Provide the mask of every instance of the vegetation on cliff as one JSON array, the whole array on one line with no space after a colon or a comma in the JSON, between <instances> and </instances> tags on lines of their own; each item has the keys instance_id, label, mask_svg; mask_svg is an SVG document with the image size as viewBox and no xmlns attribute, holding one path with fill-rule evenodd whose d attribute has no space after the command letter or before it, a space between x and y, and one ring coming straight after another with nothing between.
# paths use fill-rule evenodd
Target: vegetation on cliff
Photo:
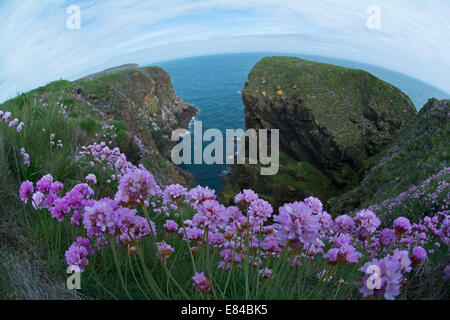
<instances>
[{"instance_id":1,"label":"vegetation on cliff","mask_svg":"<svg viewBox=\"0 0 450 320\"><path fill-rule=\"evenodd\" d=\"M383 152L374 156L367 161L362 179L356 187L331 201L331 212L338 213L354 211L359 208L369 207L383 214L385 220L391 221L402 215L417 218L438 211L448 211L450 200L450 173L448 169L450 158L450 130L449 126L450 106L450 100L442 100L430 99L414 118L410 120Z\"/></svg>"},{"instance_id":2,"label":"vegetation on cliff","mask_svg":"<svg viewBox=\"0 0 450 320\"><path fill-rule=\"evenodd\" d=\"M0 127L0 227L1 247L6 246L4 257L0 259L4 268L14 270L34 270L34 277L42 276L40 265L51 269L60 258L59 253L52 253L43 239L43 231L46 235L53 233L51 223L45 222L50 230L39 230L31 224L29 214L20 204L17 193L21 181L36 179L42 172L51 172L54 177L62 181L69 187L81 182L88 173L95 173L99 180L103 181L100 194L109 194L116 183L114 173L106 163L82 155L83 147L96 145L102 149L109 148L111 154L115 153L115 148L134 164L141 163L155 172L155 177L161 184L180 183L192 185L193 177L172 164L167 157L170 147L170 134L173 128L186 127L197 110L176 97L167 73L159 67L135 68L91 76L74 82L59 80L7 101L0 105L2 121ZM33 252L45 251L49 259L42 262L42 256ZM24 265L11 266L13 261ZM12 118L5 121L5 114ZM9 126L17 118L17 124ZM98 145L102 140L105 145ZM35 296L32 291L29 297ZM47 297L55 296L50 293Z\"/></svg>"},{"instance_id":3,"label":"vegetation on cliff","mask_svg":"<svg viewBox=\"0 0 450 320\"><path fill-rule=\"evenodd\" d=\"M256 64L250 73L242 93L245 108L246 128L280 129L280 149L286 156L281 160L281 164L293 179L286 179L285 184L293 189L291 201L297 196L310 195L313 190L323 189L324 185L330 186L321 195L326 199L356 185L362 169L368 158L378 153L390 142L397 132L416 112L414 106L408 97L398 89L364 71L313 62L291 57L266 57ZM322 173L313 177L307 173L298 172L305 166L296 165L295 162L302 162ZM261 181L252 181L251 188L261 184L270 191L270 179L263 177ZM232 183L249 180L246 175L235 176ZM298 184L307 176L309 180L302 184Z\"/></svg>"}]
</instances>

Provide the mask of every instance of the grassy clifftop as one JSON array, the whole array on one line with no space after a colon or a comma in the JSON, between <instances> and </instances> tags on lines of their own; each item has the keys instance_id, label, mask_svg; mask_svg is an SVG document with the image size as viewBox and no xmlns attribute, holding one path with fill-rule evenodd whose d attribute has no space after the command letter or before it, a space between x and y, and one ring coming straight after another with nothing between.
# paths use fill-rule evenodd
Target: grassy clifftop
<instances>
[{"instance_id":1,"label":"grassy clifftop","mask_svg":"<svg viewBox=\"0 0 450 320\"><path fill-rule=\"evenodd\" d=\"M18 196L19 184L26 180L34 181L43 174L51 173L54 178L63 181L66 189L84 181L87 173L94 173L99 181L99 196L110 195L117 187L113 169L116 164L107 159L94 159L82 155L83 147L97 144L103 149L107 147L112 155L115 147L119 147L129 161L136 165L141 163L154 172L155 177L161 184L180 183L191 185L193 178L175 166L166 158L170 144L170 133L173 127L186 127L195 110L176 96L167 73L159 67L145 68L133 68L71 82L64 80L57 81L18 96L1 104L0 109L1 115L10 114L7 121L0 121L0 248L5 248L0 255L0 265L6 273L4 278L0 278L0 296L6 297L15 292L10 298L52 298L75 297L72 293L64 292L63 288L48 278L48 268L65 264L59 250L68 243L60 243L51 248L45 246L51 239L47 238L49 234L60 234L66 231L53 229L53 222L35 217L36 213L25 209ZM30 280L13 275L23 272ZM39 224L47 224L46 228L39 228ZM15 118L18 123L10 126ZM68 233L64 239L71 239Z\"/></svg>"},{"instance_id":2,"label":"grassy clifftop","mask_svg":"<svg viewBox=\"0 0 450 320\"><path fill-rule=\"evenodd\" d=\"M290 57L266 57L255 65L248 77L248 84L243 91L245 96L256 97L260 105L259 111L266 111L267 100L271 101L275 109L282 108L285 101L290 102L283 110L287 113L291 113L300 108L304 108L313 112L315 120L330 134L337 144L350 148L358 147L358 151L370 153L377 152L373 148L389 141L389 134L396 130L392 127L394 123L400 126L409 120L416 112L414 105L408 97L397 88L379 79L365 71L347 68ZM367 137L367 133L374 133L374 137ZM386 134L377 134L376 130Z\"/></svg>"},{"instance_id":3,"label":"grassy clifftop","mask_svg":"<svg viewBox=\"0 0 450 320\"><path fill-rule=\"evenodd\" d=\"M272 198L276 192L271 192L284 184L292 191L283 194L282 201L294 201L306 196L315 194L326 200L355 186L367 160L377 154L391 142L397 131L416 115L415 107L408 97L400 90L364 71L346 68L289 57L266 57L257 63L251 71L242 92L245 109L246 127L258 129L279 129L280 139L280 149L284 155L280 160L282 172L273 178L257 176L249 166L246 170L235 167L224 193L231 189L245 188L265 189L258 191ZM274 201L278 206L284 202Z\"/></svg>"},{"instance_id":4,"label":"grassy clifftop","mask_svg":"<svg viewBox=\"0 0 450 320\"><path fill-rule=\"evenodd\" d=\"M430 99L417 115L398 134L386 150L370 159L366 164L366 172L360 184L352 190L332 200L332 209L334 213L348 212L358 208L370 207L375 210L381 211L392 220L402 214L412 217L427 215L434 211L444 211L448 209L450 187L448 182L450 173L448 169L450 158L450 130L449 126L450 106L450 100L442 100Z\"/></svg>"}]
</instances>

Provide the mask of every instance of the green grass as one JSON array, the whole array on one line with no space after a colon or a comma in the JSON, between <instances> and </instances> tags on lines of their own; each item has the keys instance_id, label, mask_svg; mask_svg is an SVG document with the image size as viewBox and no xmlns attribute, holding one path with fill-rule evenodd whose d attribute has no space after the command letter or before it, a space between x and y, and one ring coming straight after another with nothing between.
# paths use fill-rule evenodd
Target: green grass
<instances>
[{"instance_id":1,"label":"green grass","mask_svg":"<svg viewBox=\"0 0 450 320\"><path fill-rule=\"evenodd\" d=\"M75 156L81 151L81 147L99 140L94 134L101 134L101 128L105 122L99 114L83 101L71 98L72 88L81 84L64 81L57 81L10 100L0 105L0 110L12 112L12 119L17 118L25 124L20 134L4 122L0 123L0 219L1 223L0 236L2 244L14 247L16 251L26 250L31 245L32 251L38 253L37 259L44 269L61 284L67 276L64 253L74 240L77 234L70 225L57 223L47 212L40 211L36 212L28 206L21 203L18 197L18 189L21 182L27 180L35 181L44 174L51 173L56 180L64 182L66 191L76 184L84 181L84 177L89 173L94 173L102 183L95 189L98 197L114 195L116 185L104 183L111 173L103 170L99 167L91 168L86 161L78 161ZM120 120L109 121L117 128L116 142L132 140L126 123ZM163 168L165 162L158 157L139 159L149 168ZM24 165L20 152L22 146L30 156L31 160L30 168ZM56 102L68 104L68 117L61 114ZM55 134L55 146L50 145L50 134ZM39 99L44 93L48 95L48 99L40 103ZM96 296L96 291L86 291L88 296ZM64 144L62 148L56 146L58 139ZM47 108L42 106L43 102L48 102ZM94 285L86 280L87 287ZM78 109L79 113L73 114L73 109ZM107 297L104 291L100 297ZM20 298L16 294L11 297ZM17 289L9 288L12 292Z\"/></svg>"},{"instance_id":2,"label":"green grass","mask_svg":"<svg viewBox=\"0 0 450 320\"><path fill-rule=\"evenodd\" d=\"M381 203L386 200L396 197L403 192L407 192L411 186L418 185L431 176L449 166L450 154L450 130L448 124L448 102L431 99L428 103L423 107L417 116L404 127L386 150L368 160L366 164L366 172L360 184L352 190L332 200L332 211L336 214L351 211L357 208L364 208ZM427 207L431 204L423 202L423 197L419 198L414 205L412 199L406 200L412 203L407 205L407 209L399 210L390 213L391 218L404 215L417 218L429 213ZM428 185L426 194L433 194L441 182L450 181L447 174ZM445 203L448 188L442 191L437 203Z\"/></svg>"}]
</instances>

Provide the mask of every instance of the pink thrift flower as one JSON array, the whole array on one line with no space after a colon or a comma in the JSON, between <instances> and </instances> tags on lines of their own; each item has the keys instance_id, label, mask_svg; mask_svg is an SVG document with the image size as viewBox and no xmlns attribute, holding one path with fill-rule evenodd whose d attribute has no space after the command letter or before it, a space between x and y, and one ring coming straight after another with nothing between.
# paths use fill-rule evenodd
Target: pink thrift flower
<instances>
[{"instance_id":1,"label":"pink thrift flower","mask_svg":"<svg viewBox=\"0 0 450 320\"><path fill-rule=\"evenodd\" d=\"M19 192L20 193L19 196L22 202L26 203L28 202L28 198L33 194L34 190L34 188L33 183L27 180L28 181L23 182L20 187Z\"/></svg>"},{"instance_id":2,"label":"pink thrift flower","mask_svg":"<svg viewBox=\"0 0 450 320\"><path fill-rule=\"evenodd\" d=\"M226 208L215 200L206 200L199 206L197 214L194 215L193 220L194 224L203 228L207 228L211 231L215 231L218 225L224 224Z\"/></svg>"},{"instance_id":3,"label":"pink thrift flower","mask_svg":"<svg viewBox=\"0 0 450 320\"><path fill-rule=\"evenodd\" d=\"M144 168L137 168L130 171L120 178L119 183L118 190L116 194L114 199L122 205L129 206L134 206L140 203L150 197L156 195L159 191L159 187L156 183L154 179L153 175Z\"/></svg>"},{"instance_id":4,"label":"pink thrift flower","mask_svg":"<svg viewBox=\"0 0 450 320\"><path fill-rule=\"evenodd\" d=\"M226 208L226 211L224 215L225 220L233 226L234 226L234 222L239 221L243 216L243 215L240 209L236 206L231 206Z\"/></svg>"},{"instance_id":5,"label":"pink thrift flower","mask_svg":"<svg viewBox=\"0 0 450 320\"><path fill-rule=\"evenodd\" d=\"M281 246L290 245L295 248L306 247L317 237L320 229L319 216L313 214L313 210L303 202L295 202L286 204L282 207L279 208L279 215L275 216L273 221L277 223L273 226L277 229L277 236L279 237Z\"/></svg>"},{"instance_id":6,"label":"pink thrift flower","mask_svg":"<svg viewBox=\"0 0 450 320\"><path fill-rule=\"evenodd\" d=\"M167 203L171 201L175 201L178 199L182 198L187 190L187 189L179 184L173 184L168 186L167 186L163 192L163 199L165 203Z\"/></svg>"},{"instance_id":7,"label":"pink thrift flower","mask_svg":"<svg viewBox=\"0 0 450 320\"><path fill-rule=\"evenodd\" d=\"M358 270L362 271L365 274L362 280L363 284L362 288L360 290L364 297L373 296L384 296L385 299L392 300L400 294L400 290L403 284L402 281L403 273L408 272L412 269L410 267L411 261L408 257L408 251L401 251L395 250L394 255L390 255L380 260L375 259L369 262L365 263L363 267ZM373 283L369 283L370 279L377 268L379 271ZM369 272L369 267L374 271ZM380 285L377 289L376 285Z\"/></svg>"},{"instance_id":8,"label":"pink thrift flower","mask_svg":"<svg viewBox=\"0 0 450 320\"><path fill-rule=\"evenodd\" d=\"M258 196L253 190L249 189L244 189L243 191L235 196L234 200L236 204L240 204L248 206L252 202L258 199Z\"/></svg>"},{"instance_id":9,"label":"pink thrift flower","mask_svg":"<svg viewBox=\"0 0 450 320\"><path fill-rule=\"evenodd\" d=\"M304 201L312 210L313 208L313 212L318 214L322 213L323 207L322 202L317 198L311 196L311 197L306 198Z\"/></svg>"},{"instance_id":10,"label":"pink thrift flower","mask_svg":"<svg viewBox=\"0 0 450 320\"><path fill-rule=\"evenodd\" d=\"M94 254L94 250L92 248L89 243L89 239L80 237L77 237L77 239L69 248L65 253L66 261L69 266L74 267L76 272L83 272L85 268L89 262L86 256Z\"/></svg>"},{"instance_id":11,"label":"pink thrift flower","mask_svg":"<svg viewBox=\"0 0 450 320\"><path fill-rule=\"evenodd\" d=\"M10 117L11 117L11 112L5 112L2 119L3 119L3 121L7 123L8 122Z\"/></svg>"},{"instance_id":12,"label":"pink thrift flower","mask_svg":"<svg viewBox=\"0 0 450 320\"><path fill-rule=\"evenodd\" d=\"M408 234L410 233L412 228L409 219L408 219L404 217L400 217L396 219L393 224L394 229L397 235L401 235Z\"/></svg>"},{"instance_id":13,"label":"pink thrift flower","mask_svg":"<svg viewBox=\"0 0 450 320\"><path fill-rule=\"evenodd\" d=\"M212 232L208 233L208 243L212 245L216 248L220 247L225 241L225 238L223 233L219 232Z\"/></svg>"},{"instance_id":14,"label":"pink thrift flower","mask_svg":"<svg viewBox=\"0 0 450 320\"><path fill-rule=\"evenodd\" d=\"M272 273L272 270L267 268L260 270L259 271L260 276L264 279L266 279L270 277Z\"/></svg>"},{"instance_id":15,"label":"pink thrift flower","mask_svg":"<svg viewBox=\"0 0 450 320\"><path fill-rule=\"evenodd\" d=\"M256 224L258 225L263 223L271 216L273 212L273 208L272 207L267 201L260 199L256 199L250 203L247 214L248 214L249 218L251 224Z\"/></svg>"},{"instance_id":16,"label":"pink thrift flower","mask_svg":"<svg viewBox=\"0 0 450 320\"><path fill-rule=\"evenodd\" d=\"M45 175L36 183L36 189L42 193L45 194L50 192L51 190L51 186L53 182L53 177L49 174Z\"/></svg>"},{"instance_id":17,"label":"pink thrift flower","mask_svg":"<svg viewBox=\"0 0 450 320\"><path fill-rule=\"evenodd\" d=\"M53 202L53 206L50 209L50 210L52 217L56 218L61 223L64 219L65 215L69 213L71 209L68 205L68 204L65 198L58 198Z\"/></svg>"},{"instance_id":18,"label":"pink thrift flower","mask_svg":"<svg viewBox=\"0 0 450 320\"><path fill-rule=\"evenodd\" d=\"M19 132L20 133L22 131L24 124L23 122L20 122L16 129L18 133Z\"/></svg>"},{"instance_id":19,"label":"pink thrift flower","mask_svg":"<svg viewBox=\"0 0 450 320\"><path fill-rule=\"evenodd\" d=\"M193 281L193 285L197 292L209 292L211 289L212 285L212 281L207 278L204 274L204 272L198 273L197 271L193 277L192 276Z\"/></svg>"},{"instance_id":20,"label":"pink thrift flower","mask_svg":"<svg viewBox=\"0 0 450 320\"><path fill-rule=\"evenodd\" d=\"M167 244L167 243L163 241L157 243L157 246L159 254L165 259L170 257L174 251L173 247Z\"/></svg>"},{"instance_id":21,"label":"pink thrift flower","mask_svg":"<svg viewBox=\"0 0 450 320\"><path fill-rule=\"evenodd\" d=\"M105 198L94 202L92 206L85 207L85 211L83 219L83 224L86 230L89 237L96 236L101 236L105 233L111 235L115 234L116 228L115 220L116 218L116 210L121 207L114 201L108 198Z\"/></svg>"},{"instance_id":22,"label":"pink thrift flower","mask_svg":"<svg viewBox=\"0 0 450 320\"><path fill-rule=\"evenodd\" d=\"M207 200L215 200L216 198L215 191L207 187L205 187L197 186L189 191L186 195L187 199L191 200L193 201L195 205L199 204Z\"/></svg>"},{"instance_id":23,"label":"pink thrift flower","mask_svg":"<svg viewBox=\"0 0 450 320\"><path fill-rule=\"evenodd\" d=\"M386 247L393 243L396 239L395 231L392 229L387 228L385 229L384 229L380 232L379 239L382 245Z\"/></svg>"},{"instance_id":24,"label":"pink thrift flower","mask_svg":"<svg viewBox=\"0 0 450 320\"><path fill-rule=\"evenodd\" d=\"M352 245L353 238L347 234L341 234L332 238L331 238L330 242L334 244L334 248L330 249L327 253L323 255L323 259L327 259L329 264L334 265L340 264L345 265L351 263L357 262L361 255L356 251Z\"/></svg>"},{"instance_id":25,"label":"pink thrift flower","mask_svg":"<svg viewBox=\"0 0 450 320\"><path fill-rule=\"evenodd\" d=\"M262 243L261 248L266 251L273 253L276 253L281 252L281 249L279 245L279 239L274 235L267 235L269 236L265 237Z\"/></svg>"},{"instance_id":26,"label":"pink thrift flower","mask_svg":"<svg viewBox=\"0 0 450 320\"><path fill-rule=\"evenodd\" d=\"M15 119L9 123L9 127L11 128L17 125L19 121L17 118Z\"/></svg>"},{"instance_id":27,"label":"pink thrift flower","mask_svg":"<svg viewBox=\"0 0 450 320\"><path fill-rule=\"evenodd\" d=\"M97 184L97 180L95 175L93 174L88 174L85 179L86 179L87 182L91 184L95 184L93 185Z\"/></svg>"},{"instance_id":28,"label":"pink thrift flower","mask_svg":"<svg viewBox=\"0 0 450 320\"><path fill-rule=\"evenodd\" d=\"M176 232L178 229L178 225L175 221L171 220L167 220L165 224L163 226L167 232Z\"/></svg>"},{"instance_id":29,"label":"pink thrift flower","mask_svg":"<svg viewBox=\"0 0 450 320\"><path fill-rule=\"evenodd\" d=\"M35 209L39 209L44 207L44 205L45 195L39 191L38 191L34 193L32 197L32 204L34 208Z\"/></svg>"},{"instance_id":30,"label":"pink thrift flower","mask_svg":"<svg viewBox=\"0 0 450 320\"><path fill-rule=\"evenodd\" d=\"M328 234L333 232L334 226L334 222L332 217L329 213L322 211L324 212L319 213L318 215L319 219L319 223L321 227L320 229L320 233L323 234Z\"/></svg>"},{"instance_id":31,"label":"pink thrift flower","mask_svg":"<svg viewBox=\"0 0 450 320\"><path fill-rule=\"evenodd\" d=\"M24 165L28 167L30 166L30 158L28 153L24 153L23 156L24 161Z\"/></svg>"},{"instance_id":32,"label":"pink thrift flower","mask_svg":"<svg viewBox=\"0 0 450 320\"><path fill-rule=\"evenodd\" d=\"M418 264L422 261L427 259L427 253L425 249L422 247L418 246L413 248L411 259L412 263L413 266Z\"/></svg>"},{"instance_id":33,"label":"pink thrift flower","mask_svg":"<svg viewBox=\"0 0 450 320\"><path fill-rule=\"evenodd\" d=\"M377 217L375 213L369 210L363 210L357 212L356 217L357 221L360 223L360 227L364 229L370 234L371 234L376 231L376 230L379 226L381 223L380 219Z\"/></svg>"},{"instance_id":34,"label":"pink thrift flower","mask_svg":"<svg viewBox=\"0 0 450 320\"><path fill-rule=\"evenodd\" d=\"M339 215L335 220L335 225L338 233L350 233L355 229L355 225L354 221L350 216L346 215Z\"/></svg>"}]
</instances>

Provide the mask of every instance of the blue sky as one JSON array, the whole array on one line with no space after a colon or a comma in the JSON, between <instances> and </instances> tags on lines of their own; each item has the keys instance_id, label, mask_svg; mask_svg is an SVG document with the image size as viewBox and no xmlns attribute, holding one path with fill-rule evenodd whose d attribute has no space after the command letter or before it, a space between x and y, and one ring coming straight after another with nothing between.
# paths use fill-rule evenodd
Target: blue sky
<instances>
[{"instance_id":1,"label":"blue sky","mask_svg":"<svg viewBox=\"0 0 450 320\"><path fill-rule=\"evenodd\" d=\"M450 0L444 0L267 0L135 0L93 1L0 0L0 101L13 97L19 92L26 91L60 78L74 80L87 74L125 63L137 63L144 65L166 60L201 55L237 52L278 52L321 55L372 64L403 73L426 82L450 93ZM66 11L67 7L74 4L81 8L81 28L69 30L65 24L69 16ZM371 5L378 5L381 13L381 29L374 30L366 27L367 9Z\"/></svg>"}]
</instances>

